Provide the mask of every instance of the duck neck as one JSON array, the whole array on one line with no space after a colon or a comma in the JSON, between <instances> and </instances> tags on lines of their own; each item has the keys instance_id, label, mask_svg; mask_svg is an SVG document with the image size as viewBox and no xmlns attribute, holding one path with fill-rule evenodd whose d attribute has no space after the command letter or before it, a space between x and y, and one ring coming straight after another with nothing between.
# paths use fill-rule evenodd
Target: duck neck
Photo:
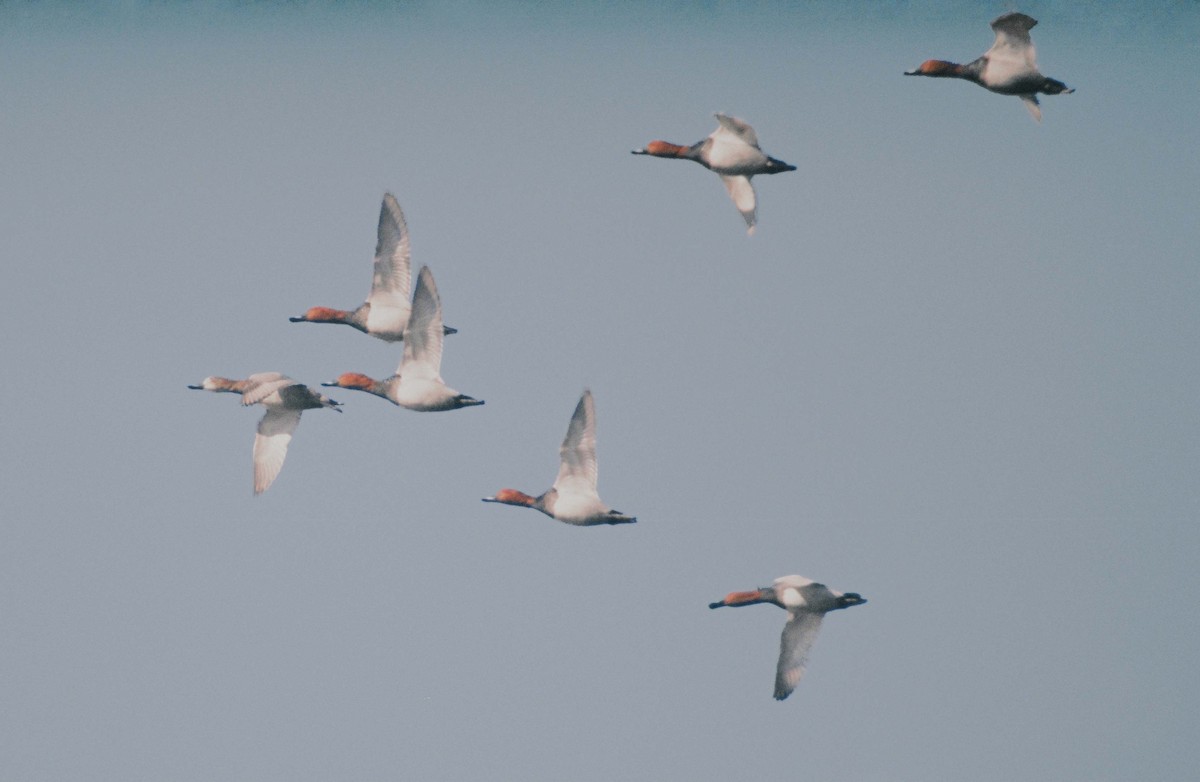
<instances>
[{"instance_id":1,"label":"duck neck","mask_svg":"<svg viewBox=\"0 0 1200 782\"><path fill-rule=\"evenodd\" d=\"M383 398L389 398L388 389L389 391L389 382L382 380L375 380L370 378L366 378L370 383L364 386L360 389Z\"/></svg>"},{"instance_id":2,"label":"duck neck","mask_svg":"<svg viewBox=\"0 0 1200 782\"><path fill-rule=\"evenodd\" d=\"M333 382L326 385L362 391L386 398L386 381L379 381L360 373L344 373Z\"/></svg>"}]
</instances>

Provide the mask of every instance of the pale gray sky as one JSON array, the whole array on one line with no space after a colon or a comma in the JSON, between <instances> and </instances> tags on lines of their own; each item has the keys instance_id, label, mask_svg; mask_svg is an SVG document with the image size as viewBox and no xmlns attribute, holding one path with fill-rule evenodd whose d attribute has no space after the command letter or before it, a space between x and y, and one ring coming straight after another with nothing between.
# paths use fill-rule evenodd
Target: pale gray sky
<instances>
[{"instance_id":1,"label":"pale gray sky","mask_svg":"<svg viewBox=\"0 0 1200 782\"><path fill-rule=\"evenodd\" d=\"M1198 442L1200 5L1026 2L1043 72L1078 89L1044 101L1040 127L1016 100L964 83L901 76L928 57L968 61L988 48L1001 3L597 4L570 11L539 3L0 4L0 321L10 394L1 414L0 771L20 780L796 780L1174 780L1195 774L1197 752ZM442 374L485 407L423 415L344 390L345 413L307 412L275 486L253 498L250 453L258 410L184 388L206 376L277 370L314 385L344 371L390 374L401 351L347 328L288 323L309 305L357 306L368 289L380 197L394 191L408 218L415 262L434 270L449 324ZM479 499L506 485L537 493L554 481L558 445L583 387L596 393L601 496L640 523L584 530ZM783 612L768 606L712 613L706 603L793 572L866 596L868 605L829 616L798 691L782 704L770 698ZM654 137L691 144L715 128L714 110L752 122L766 151L799 170L758 180L759 232L751 239L717 178L694 164L629 155Z\"/></svg>"}]
</instances>

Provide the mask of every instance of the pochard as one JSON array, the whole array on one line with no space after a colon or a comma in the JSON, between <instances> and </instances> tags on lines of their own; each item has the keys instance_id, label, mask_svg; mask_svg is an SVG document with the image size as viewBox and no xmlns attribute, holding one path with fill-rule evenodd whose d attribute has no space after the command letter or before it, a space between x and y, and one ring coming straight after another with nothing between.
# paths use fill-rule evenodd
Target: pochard
<instances>
[{"instance_id":1,"label":"pochard","mask_svg":"<svg viewBox=\"0 0 1200 782\"><path fill-rule=\"evenodd\" d=\"M318 306L310 308L302 316L289 318L290 322L343 323L386 342L402 341L410 317L411 267L410 241L404 214L392 193L386 193L383 198L379 219L372 286L366 301L355 310L349 311ZM444 327L444 334L457 333L455 328Z\"/></svg>"},{"instance_id":2,"label":"pochard","mask_svg":"<svg viewBox=\"0 0 1200 782\"><path fill-rule=\"evenodd\" d=\"M299 424L302 411L307 409L328 408L341 412L339 403L278 372L255 373L242 381L214 376L207 377L198 385L189 385L188 389L241 394L243 406L261 404L267 409L258 424L253 450L254 478L254 495L261 494L271 485L281 471L293 433Z\"/></svg>"},{"instance_id":3,"label":"pochard","mask_svg":"<svg viewBox=\"0 0 1200 782\"><path fill-rule=\"evenodd\" d=\"M791 575L776 579L771 587L764 587L750 591L729 593L723 600L708 604L710 609L728 606L741 606L759 603L772 603L788 611L788 620L783 630L773 696L778 700L783 700L791 694L803 675L809 652L821 626L824 615L829 612L867 603L858 593L842 593L831 590L824 585L798 575Z\"/></svg>"},{"instance_id":4,"label":"pochard","mask_svg":"<svg viewBox=\"0 0 1200 782\"><path fill-rule=\"evenodd\" d=\"M755 175L794 171L797 167L766 155L760 148L755 130L743 120L717 112L718 128L705 139L690 146L683 146L660 140L651 141L644 149L631 150L633 154L693 160L719 175L736 207L746 222L748 234L753 235L756 224L756 194L750 179Z\"/></svg>"},{"instance_id":5,"label":"pochard","mask_svg":"<svg viewBox=\"0 0 1200 782\"><path fill-rule=\"evenodd\" d=\"M554 486L536 498L514 489L503 489L482 501L530 507L564 523L580 526L611 525L637 522L636 518L611 509L600 500L597 489L596 431L594 401L590 390L585 390L575 409L565 438L560 448L560 467Z\"/></svg>"},{"instance_id":6,"label":"pochard","mask_svg":"<svg viewBox=\"0 0 1200 782\"><path fill-rule=\"evenodd\" d=\"M1074 89L1057 80L1043 76L1039 71L1036 62L1036 53L1029 32L1038 22L1031 17L1017 11L999 16L990 24L996 35L992 48L971 63L961 64L939 60L928 60L905 75L966 79L996 93L1019 97L1036 121L1041 122L1041 113L1037 93L1053 95L1074 93Z\"/></svg>"}]
</instances>

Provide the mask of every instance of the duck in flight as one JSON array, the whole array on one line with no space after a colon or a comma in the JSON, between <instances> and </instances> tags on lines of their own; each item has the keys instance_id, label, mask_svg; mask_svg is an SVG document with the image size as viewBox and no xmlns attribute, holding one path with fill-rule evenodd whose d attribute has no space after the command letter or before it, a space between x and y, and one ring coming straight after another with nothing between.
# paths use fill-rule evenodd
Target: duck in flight
<instances>
[{"instance_id":1,"label":"duck in flight","mask_svg":"<svg viewBox=\"0 0 1200 782\"><path fill-rule=\"evenodd\" d=\"M254 478L254 494L261 494L271 485L281 471L293 433L298 425L304 409L329 408L341 412L339 403L278 372L255 373L242 381L214 376L207 377L199 385L189 385L188 389L241 394L243 406L261 404L267 409L258 424L253 450Z\"/></svg>"},{"instance_id":2,"label":"duck in flight","mask_svg":"<svg viewBox=\"0 0 1200 782\"><path fill-rule=\"evenodd\" d=\"M590 390L585 390L576 407L560 450L561 464L554 486L536 498L514 489L505 488L482 501L530 507L564 523L580 526L611 525L637 522L636 518L611 509L600 500L597 489L596 431L594 402Z\"/></svg>"},{"instance_id":3,"label":"duck in flight","mask_svg":"<svg viewBox=\"0 0 1200 782\"><path fill-rule=\"evenodd\" d=\"M289 318L290 322L343 323L386 342L402 341L410 318L411 270L411 254L408 230L402 210L392 193L386 193L383 198L379 219L372 286L367 298L357 309L350 311L318 306L309 308L302 316ZM443 326L445 334L457 333L456 329Z\"/></svg>"},{"instance_id":4,"label":"duck in flight","mask_svg":"<svg viewBox=\"0 0 1200 782\"><path fill-rule=\"evenodd\" d=\"M732 116L717 112L718 127L707 138L690 146L683 146L660 140L651 141L645 148L633 150L632 154L693 160L719 175L736 207L746 222L748 234L753 235L756 225L756 194L750 179L755 175L794 171L797 167L766 155L760 148L755 130L747 122Z\"/></svg>"},{"instance_id":5,"label":"duck in flight","mask_svg":"<svg viewBox=\"0 0 1200 782\"><path fill-rule=\"evenodd\" d=\"M1031 17L1017 11L999 16L990 24L996 35L992 48L971 63L961 64L939 60L928 60L905 75L966 79L996 93L1019 97L1035 120L1040 122L1042 117L1037 94L1057 95L1074 93L1074 89L1057 80L1041 75L1036 64L1036 52L1029 32L1038 22Z\"/></svg>"},{"instance_id":6,"label":"duck in flight","mask_svg":"<svg viewBox=\"0 0 1200 782\"><path fill-rule=\"evenodd\" d=\"M777 578L770 587L764 587L750 591L729 593L723 600L708 604L710 609L728 606L741 606L762 603L770 603L785 609L789 615L782 634L780 654L777 666L774 694L775 699L782 700L789 696L803 676L809 652L820 629L824 616L828 612L866 603L859 593L842 593L831 590L824 585L798 575Z\"/></svg>"}]
</instances>

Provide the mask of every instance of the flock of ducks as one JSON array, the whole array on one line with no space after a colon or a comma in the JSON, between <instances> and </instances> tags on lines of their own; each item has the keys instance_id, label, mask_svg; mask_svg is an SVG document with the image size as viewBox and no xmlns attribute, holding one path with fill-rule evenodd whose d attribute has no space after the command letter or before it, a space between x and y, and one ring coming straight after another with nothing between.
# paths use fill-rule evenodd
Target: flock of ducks
<instances>
[{"instance_id":1,"label":"flock of ducks","mask_svg":"<svg viewBox=\"0 0 1200 782\"><path fill-rule=\"evenodd\" d=\"M394 195L385 193L380 211L372 286L365 302L353 311L314 306L291 322L342 323L385 342L403 342L403 357L394 375L378 381L362 373L345 372L323 386L365 391L417 412L446 411L485 404L446 385L440 374L444 337L458 330L444 325L440 297L430 268L421 267L414 290L411 282L411 251L406 219ZM574 411L560 449L560 469L553 485L537 497L507 487L482 501L533 508L563 523L580 526L628 524L638 519L605 506L597 492L595 404L590 390L585 389ZM263 372L241 380L211 376L189 389L241 394L242 406L260 404L267 410L258 423L253 450L254 495L264 492L279 475L293 434L304 410L326 408L341 412L341 404L279 372ZM1024 13L1004 13L990 24L996 35L992 48L967 65L931 59L905 74L970 80L995 93L1019 97L1037 122L1042 119L1037 94L1069 94L1075 90L1039 73L1029 30L1038 23ZM776 579L771 586L728 595L708 608L770 603L787 610L773 695L779 701L789 696L803 675L808 655L826 613L868 602L856 592L841 593L796 574ZM742 119L717 112L718 127L707 138L688 147L656 139L632 154L692 160L719 175L751 235L756 227L756 196L751 177L793 171L797 168L762 152L754 129Z\"/></svg>"}]
</instances>

